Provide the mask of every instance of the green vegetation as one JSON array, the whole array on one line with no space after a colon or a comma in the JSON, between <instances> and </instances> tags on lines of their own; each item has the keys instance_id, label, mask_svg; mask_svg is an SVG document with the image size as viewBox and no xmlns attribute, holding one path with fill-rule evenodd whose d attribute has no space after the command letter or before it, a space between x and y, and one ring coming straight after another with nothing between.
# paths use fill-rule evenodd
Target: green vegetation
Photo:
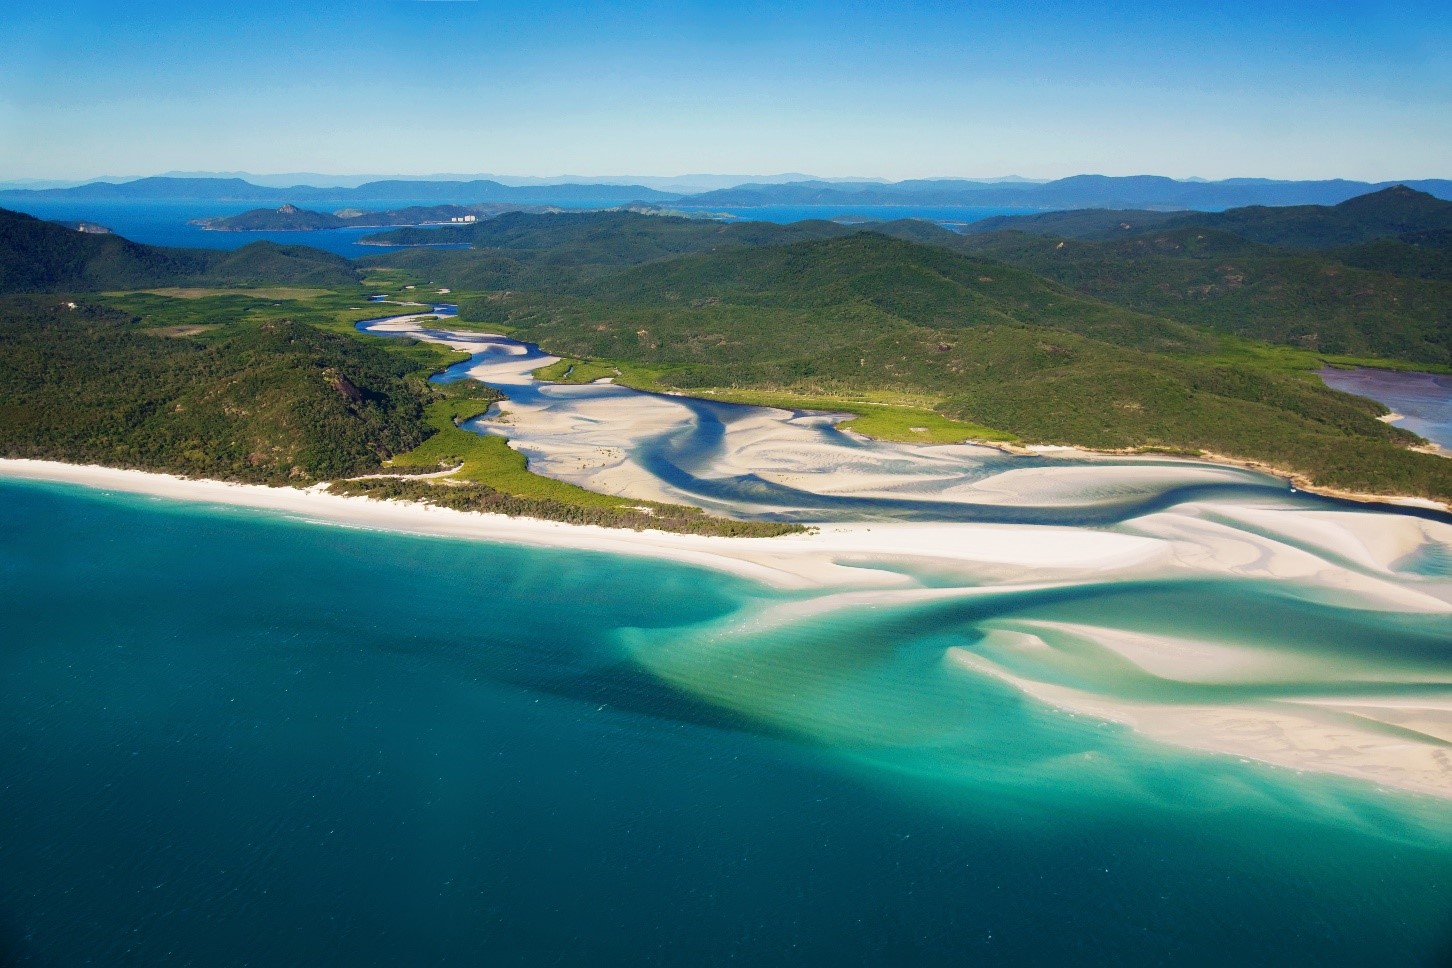
<instances>
[{"instance_id":1,"label":"green vegetation","mask_svg":"<svg viewBox=\"0 0 1452 968\"><path fill-rule=\"evenodd\" d=\"M458 429L457 423L479 416L503 395L471 380L436 386L425 382L426 375L467 356L429 343L359 334L352 323L368 313L358 294L277 290L112 293L101 302L34 296L0 298L0 455L84 462L256 483L303 484L332 479L334 491L605 526L720 535L772 536L805 530L797 525L730 521L687 507L614 498L528 472L526 459L500 439ZM458 468L442 480L364 476L442 468Z\"/></svg>"},{"instance_id":2,"label":"green vegetation","mask_svg":"<svg viewBox=\"0 0 1452 968\"><path fill-rule=\"evenodd\" d=\"M530 473L524 455L510 448L503 437L484 435L461 429L458 425L484 413L504 396L489 388L470 381L472 387L466 396L446 398L431 404L426 417L436 433L415 450L395 457L389 464L391 469L436 471L441 469L456 468L447 480L485 484L502 493L515 497L548 500L580 507L623 508L632 503L627 500L593 492L568 483Z\"/></svg>"},{"instance_id":3,"label":"green vegetation","mask_svg":"<svg viewBox=\"0 0 1452 968\"><path fill-rule=\"evenodd\" d=\"M286 204L277 209L260 208L247 211L234 216L203 219L196 223L211 231L308 231L337 228L347 225L348 221L334 214L301 209L290 204Z\"/></svg>"},{"instance_id":4,"label":"green vegetation","mask_svg":"<svg viewBox=\"0 0 1452 968\"><path fill-rule=\"evenodd\" d=\"M534 370L532 374L535 379L545 381L572 384L588 384L600 379L615 379L621 377L621 371L618 367L605 363L568 359L559 359L555 363Z\"/></svg>"},{"instance_id":5,"label":"green vegetation","mask_svg":"<svg viewBox=\"0 0 1452 968\"><path fill-rule=\"evenodd\" d=\"M1014 435L975 423L946 417L928 406L903 403L886 403L823 395L788 394L764 391L700 388L692 391L692 395L733 402L793 410L810 410L854 414L853 418L842 422L837 426L877 439L913 443L948 444L968 442L1013 442L1019 439ZM877 396L901 396L878 392Z\"/></svg>"},{"instance_id":6,"label":"green vegetation","mask_svg":"<svg viewBox=\"0 0 1452 968\"><path fill-rule=\"evenodd\" d=\"M332 295L332 290L313 288L290 287L248 287L242 295L255 300L290 301L306 301ZM143 290L142 293L177 299L200 299L210 297L239 295L238 290L229 288L184 287L165 287ZM123 296L131 293L119 292L105 295Z\"/></svg>"},{"instance_id":7,"label":"green vegetation","mask_svg":"<svg viewBox=\"0 0 1452 968\"><path fill-rule=\"evenodd\" d=\"M436 345L358 333L356 319L415 307L369 304L365 292L406 303L446 296L461 305L460 323L512 334L566 357L537 375L569 383L610 377L642 389L856 415L846 426L887 439L923 442L1002 440L1174 453L1211 453L1264 464L1350 490L1452 499L1452 461L1406 449L1416 438L1381 421L1381 405L1328 390L1313 374L1324 364L1452 368L1452 298L1443 210L1412 191L1392 190L1331 208L1237 210L1181 224L1178 213L1072 213L1030 217L1082 238L1000 231L960 236L921 222L879 223L873 233L825 222L728 224L619 211L541 215L516 213L445 231L473 248L403 250L367 260L363 273L326 252L258 244L227 254L155 249L0 212L0 289L109 290L105 296L14 299L5 303L0 439L7 451L253 480L317 480L384 472L450 470L450 475L365 478L335 485L344 491L622 526L758 534L689 509L630 503L536 476L505 442L458 429L499 397L474 383L432 388L423 376L463 357Z\"/></svg>"},{"instance_id":8,"label":"green vegetation","mask_svg":"<svg viewBox=\"0 0 1452 968\"><path fill-rule=\"evenodd\" d=\"M337 493L412 500L458 509L522 515L544 519L640 530L647 529L728 536L772 536L805 531L800 525L765 522L742 522L710 516L693 507L631 500L599 493L529 472L525 456L509 447L504 437L482 435L460 429L459 424L484 414L491 406L504 399L501 393L474 381L459 381L435 389L444 397L429 406L426 420L436 432L418 447L389 461L389 470L428 472L453 469L453 473L424 480L380 477L337 482L329 488Z\"/></svg>"},{"instance_id":9,"label":"green vegetation","mask_svg":"<svg viewBox=\"0 0 1452 968\"><path fill-rule=\"evenodd\" d=\"M1330 354L1390 357L1436 364L1452 363L1452 282L1397 276L1350 267L1319 254L1275 249L1219 233L1187 228L1098 242L1052 239L1018 232L967 237L962 244L981 256L990 256L1065 284L1080 293L1141 312L1170 317L1200 328L1297 346Z\"/></svg>"},{"instance_id":10,"label":"green vegetation","mask_svg":"<svg viewBox=\"0 0 1452 968\"><path fill-rule=\"evenodd\" d=\"M1251 206L1218 213L1187 213L1171 224L1200 226L1224 231L1254 242L1297 249L1325 249L1363 243L1382 238L1396 238L1408 233L1452 230L1452 202L1399 185L1353 198L1333 206Z\"/></svg>"},{"instance_id":11,"label":"green vegetation","mask_svg":"<svg viewBox=\"0 0 1452 968\"><path fill-rule=\"evenodd\" d=\"M374 345L409 360L415 369L439 370L466 359L467 355L433 343L360 333L355 326L358 320L397 311L400 315L410 309L369 303L361 291L293 290L271 287L259 289L188 289L181 295L170 295L171 290L108 293L91 299L133 315L138 326L154 333L172 335L198 333L241 322L293 321ZM287 291L299 298L280 298Z\"/></svg>"},{"instance_id":12,"label":"green vegetation","mask_svg":"<svg viewBox=\"0 0 1452 968\"><path fill-rule=\"evenodd\" d=\"M968 225L968 234L994 233L1007 230L1054 237L1094 241L1190 228L1224 233L1246 241L1292 249L1332 249L1388 239L1424 240L1452 231L1452 202L1400 185L1362 195L1334 205L1248 206L1217 212L1084 209L992 218Z\"/></svg>"},{"instance_id":13,"label":"green vegetation","mask_svg":"<svg viewBox=\"0 0 1452 968\"><path fill-rule=\"evenodd\" d=\"M331 213L302 209L292 205L285 205L277 209L255 209L233 216L200 220L199 224L212 231L311 231L350 227L390 227L449 223L452 219L469 217L485 218L498 212L527 207L488 203L470 206L451 204L406 207L399 209L375 211L347 210Z\"/></svg>"},{"instance_id":14,"label":"green vegetation","mask_svg":"<svg viewBox=\"0 0 1452 968\"><path fill-rule=\"evenodd\" d=\"M851 234L853 230L830 222L808 221L784 225L752 222L727 224L716 221L647 215L628 211L547 214L509 213L469 226L449 226L437 229L403 229L366 237L360 241L415 246L468 243L470 249L413 248L361 260L366 267L395 267L459 290L513 290L558 291L604 277L624 267L696 252L779 244Z\"/></svg>"},{"instance_id":15,"label":"green vegetation","mask_svg":"<svg viewBox=\"0 0 1452 968\"><path fill-rule=\"evenodd\" d=\"M242 286L251 284L334 287L355 285L358 277L357 270L343 257L310 248L259 242L231 251L204 249L171 249L138 244L115 235L78 232L22 214L0 209L0 293L87 291L174 286Z\"/></svg>"},{"instance_id":16,"label":"green vegetation","mask_svg":"<svg viewBox=\"0 0 1452 968\"><path fill-rule=\"evenodd\" d=\"M392 455L415 448L430 432L423 420L424 386L407 378L414 365L381 348L289 320L240 321L209 330L199 337L158 338L123 312L93 304L78 304L76 310L45 297L12 297L0 303L0 450L7 456L87 462L263 483L308 482L367 472Z\"/></svg>"},{"instance_id":17,"label":"green vegetation","mask_svg":"<svg viewBox=\"0 0 1452 968\"><path fill-rule=\"evenodd\" d=\"M1327 255L1347 265L1372 271L1413 278L1452 281L1452 230L1405 233L1396 239L1384 239L1328 250Z\"/></svg>"},{"instance_id":18,"label":"green vegetation","mask_svg":"<svg viewBox=\"0 0 1452 968\"><path fill-rule=\"evenodd\" d=\"M944 417L969 424L962 437L1177 453L1214 453L1308 475L1327 487L1452 498L1452 463L1405 448L1416 438L1377 419L1384 407L1325 388L1311 373L1324 361L1348 362L1352 359L1214 334L1161 316L1121 309L1005 265L869 233L852 236L783 246L732 249L651 262L549 293L509 291L460 300L462 314L579 360L602 361L630 385L757 402L788 401L845 410L875 394L913 397ZM920 439L911 427L928 427L931 440L964 439L953 429L898 411L874 413L856 427L896 439Z\"/></svg>"},{"instance_id":19,"label":"green vegetation","mask_svg":"<svg viewBox=\"0 0 1452 968\"><path fill-rule=\"evenodd\" d=\"M1251 207L1217 213L1080 211L997 218L970 226L968 237L939 236L923 240L1003 261L1058 281L1097 299L1219 332L1299 346L1321 353L1407 360L1432 365L1452 364L1452 203L1398 185L1333 206Z\"/></svg>"},{"instance_id":20,"label":"green vegetation","mask_svg":"<svg viewBox=\"0 0 1452 968\"><path fill-rule=\"evenodd\" d=\"M544 498L517 497L483 484L442 484L405 478L369 478L338 481L329 485L329 492L385 500L406 500L466 511L495 513L571 523L637 530L654 530L728 537L771 537L804 532L810 529L798 524L757 521L739 521L711 516L696 508L637 501L618 507L587 506Z\"/></svg>"}]
</instances>

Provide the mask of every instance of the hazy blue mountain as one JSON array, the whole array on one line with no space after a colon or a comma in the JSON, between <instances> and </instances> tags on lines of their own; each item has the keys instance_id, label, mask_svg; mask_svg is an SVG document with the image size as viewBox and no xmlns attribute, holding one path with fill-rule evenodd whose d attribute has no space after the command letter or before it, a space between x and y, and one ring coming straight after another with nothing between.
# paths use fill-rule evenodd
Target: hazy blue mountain
<instances>
[{"instance_id":1,"label":"hazy blue mountain","mask_svg":"<svg viewBox=\"0 0 1452 968\"><path fill-rule=\"evenodd\" d=\"M1220 182L1181 181L1159 176L1127 176L1080 175L1040 184L990 183L953 180L929 180L890 184L808 182L782 185L756 184L691 196L685 204L727 207L775 205L960 205L1054 209L1108 208L1113 209L1188 209L1211 210L1254 205L1330 205L1383 188L1404 184L1438 197L1452 198L1452 180L1370 183L1342 180L1318 181L1282 181L1239 179Z\"/></svg>"},{"instance_id":2,"label":"hazy blue mountain","mask_svg":"<svg viewBox=\"0 0 1452 968\"><path fill-rule=\"evenodd\" d=\"M352 188L297 185L284 188L259 185L241 178L196 178L154 177L119 183L99 182L68 188L0 191L0 199L20 204L29 199L103 200L201 200L311 203L321 201L358 203L405 200L434 203L508 202L520 204L666 202L704 207L751 207L771 205L926 206L956 205L1056 209L1105 209L1213 210L1256 205L1331 205L1400 183L1437 197L1452 199L1452 180L1438 179L1374 184L1347 180L1281 181L1242 178L1215 182L1179 180L1158 176L1079 175L1048 182L953 179L919 179L893 183L815 179L791 182L765 181L694 194L665 191L639 184L565 182L507 185L489 178L462 181L401 178L372 181Z\"/></svg>"},{"instance_id":3,"label":"hazy blue mountain","mask_svg":"<svg viewBox=\"0 0 1452 968\"><path fill-rule=\"evenodd\" d=\"M465 203L492 202L537 203L580 201L616 204L634 201L667 201L679 198L678 194L662 192L639 185L601 185L581 184L510 187L491 180L457 181L422 181L399 179L370 182L353 188L323 187L300 185L283 188L257 185L239 178L182 178L158 176L119 183L97 182L70 188L0 191L0 198L19 204L30 199L83 200L156 200L263 201L302 203L321 201L367 202L373 200L400 200Z\"/></svg>"}]
</instances>

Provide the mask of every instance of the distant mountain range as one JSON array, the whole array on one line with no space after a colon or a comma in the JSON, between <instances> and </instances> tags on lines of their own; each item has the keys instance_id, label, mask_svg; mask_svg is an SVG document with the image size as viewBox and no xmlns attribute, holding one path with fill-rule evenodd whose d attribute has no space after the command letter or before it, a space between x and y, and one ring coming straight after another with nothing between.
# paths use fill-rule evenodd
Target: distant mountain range
<instances>
[{"instance_id":1,"label":"distant mountain range","mask_svg":"<svg viewBox=\"0 0 1452 968\"><path fill-rule=\"evenodd\" d=\"M1165 177L1082 175L1041 183L1007 180L921 179L896 182L811 180L775 183L762 182L691 194L634 184L568 182L507 185L493 179L455 180L387 179L350 187L264 186L239 178L150 177L122 183L98 182L66 188L0 190L0 200L22 206L26 200L120 201L127 200L249 201L300 204L326 202L359 205L378 202L617 205L635 202L723 208L759 207L771 205L861 207L900 206L962 206L1053 210L1082 209L1215 210L1252 205L1333 205L1351 198L1400 184L1443 199L1452 199L1452 179L1429 179L1374 183L1347 180L1289 181L1244 178L1219 181L1177 180Z\"/></svg>"},{"instance_id":2,"label":"distant mountain range","mask_svg":"<svg viewBox=\"0 0 1452 968\"><path fill-rule=\"evenodd\" d=\"M284 188L257 185L240 178L183 178L159 176L119 183L95 182L77 187L0 191L0 199L17 203L32 199L116 201L246 201L300 203L323 201L361 204L373 201L406 201L448 203L506 202L532 204L571 202L616 204L638 201L673 201L681 196L638 185L563 184L548 186L507 186L491 180L457 181L388 180L371 182L352 188L297 185Z\"/></svg>"},{"instance_id":3,"label":"distant mountain range","mask_svg":"<svg viewBox=\"0 0 1452 968\"><path fill-rule=\"evenodd\" d=\"M688 204L724 207L779 205L885 206L889 205L1015 207L1051 210L1098 208L1173 209L1215 210L1249 205L1330 205L1400 183L1441 198L1452 198L1452 180L1437 179L1376 183L1342 180L1314 181L1277 181L1257 179L1234 179L1216 182L1183 181L1157 176L1118 176L1080 175L1039 184L991 183L951 179L903 181L891 184L810 182L780 185L748 185L691 196Z\"/></svg>"}]
</instances>

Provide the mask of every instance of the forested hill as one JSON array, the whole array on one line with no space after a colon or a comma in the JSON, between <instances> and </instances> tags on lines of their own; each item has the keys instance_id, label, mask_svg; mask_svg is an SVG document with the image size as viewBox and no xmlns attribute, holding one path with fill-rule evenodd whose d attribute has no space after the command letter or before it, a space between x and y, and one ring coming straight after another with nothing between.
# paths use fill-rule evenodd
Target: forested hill
<instances>
[{"instance_id":1,"label":"forested hill","mask_svg":"<svg viewBox=\"0 0 1452 968\"><path fill-rule=\"evenodd\" d=\"M202 219L196 223L209 230L216 231L312 231L339 228L348 225L349 221L333 213L307 210L288 203L276 208L264 208L254 209L231 216Z\"/></svg>"},{"instance_id":2,"label":"forested hill","mask_svg":"<svg viewBox=\"0 0 1452 968\"><path fill-rule=\"evenodd\" d=\"M1013 216L998 216L968 224L964 232L973 235L1008 230L1072 239L1097 240L1124 237L1162 229L1195 227L1229 232L1250 241L1292 248L1327 249L1369 242L1373 240L1452 230L1452 203L1400 184L1350 199L1335 205L1253 206L1214 212L1084 209Z\"/></svg>"},{"instance_id":3,"label":"forested hill","mask_svg":"<svg viewBox=\"0 0 1452 968\"><path fill-rule=\"evenodd\" d=\"M1215 337L1177 322L1108 305L1004 264L867 232L782 246L737 247L650 262L579 283L570 293L498 292L461 300L463 319L508 326L511 334L576 359L604 361L644 388L734 394L769 391L830 409L832 399L928 399L941 414L1038 442L1109 448L1159 448L1230 455L1297 470L1321 482L1353 489L1452 498L1452 461L1405 449L1412 436L1375 418L1385 410L1377 404L1331 391L1309 374L1259 364L1276 356L1242 348L1229 355Z\"/></svg>"},{"instance_id":4,"label":"forested hill","mask_svg":"<svg viewBox=\"0 0 1452 968\"><path fill-rule=\"evenodd\" d=\"M364 241L426 246L444 242L469 244L471 249L412 248L364 259L363 265L387 265L450 281L451 287L471 289L535 289L557 291L605 277L622 268L685 254L753 246L766 246L849 235L858 229L819 219L783 224L763 222L724 222L621 211L549 214L507 213L474 225L436 229L404 229L365 237Z\"/></svg>"},{"instance_id":5,"label":"forested hill","mask_svg":"<svg viewBox=\"0 0 1452 968\"><path fill-rule=\"evenodd\" d=\"M1406 188L1392 188L1330 207L1256 208L1170 217L1163 213L1071 212L999 222L1000 230L958 237L936 236L936 242L983 257L997 259L1068 285L1080 293L1145 313L1166 316L1194 326L1336 354L1385 356L1441 365L1452 365L1452 204Z\"/></svg>"},{"instance_id":6,"label":"forested hill","mask_svg":"<svg viewBox=\"0 0 1452 968\"><path fill-rule=\"evenodd\" d=\"M846 306L868 307L913 324L947 328L1009 323L1056 327L1116 343L1148 349L1182 351L1212 349L1214 342L1187 327L1090 299L1042 278L1007 265L865 231L854 231L851 235L782 246L743 247L643 264L604 280L576 287L577 294L615 303L707 306L719 303L798 310L837 309Z\"/></svg>"},{"instance_id":7,"label":"forested hill","mask_svg":"<svg viewBox=\"0 0 1452 968\"><path fill-rule=\"evenodd\" d=\"M258 242L233 251L165 248L136 243L116 235L79 232L23 214L0 209L0 293L83 291L199 284L298 284L320 286L354 285L359 273L346 258L311 248Z\"/></svg>"},{"instance_id":8,"label":"forested hill","mask_svg":"<svg viewBox=\"0 0 1452 968\"><path fill-rule=\"evenodd\" d=\"M1452 364L1452 283L1357 268L1328 257L1261 246L1230 235L1190 228L1110 241L1074 241L1007 232L964 240L968 250L1061 282L1079 293L1141 312L1168 317L1199 328L1296 346L1322 353L1388 357L1442 365Z\"/></svg>"},{"instance_id":9,"label":"forested hill","mask_svg":"<svg viewBox=\"0 0 1452 968\"><path fill-rule=\"evenodd\" d=\"M932 247L908 258L915 268L894 274L902 248L883 249L884 264L859 284L881 301L899 301L930 272L946 271L946 278L1036 279L1035 293L1056 292L1061 325L1082 332L1104 320L1105 303L1120 307L1119 321L1154 317L1157 328L1130 327L1124 332L1162 332L1165 321L1333 354L1389 357L1433 364L1452 364L1452 250L1445 247L1452 233L1438 228L1452 204L1408 189L1391 189L1335 206L1240 210L1213 217L1237 226L1328 242L1406 229L1405 235L1339 248L1296 249L1257 242L1226 230L1196 224L1172 225L1166 213L1070 212L1025 219L1033 224L1099 226L1128 217L1154 216L1161 224L1151 230L1115 228L1109 238L1087 240L1015 231L961 235L920 219L870 223L871 231ZM669 285L685 301L718 297L742 273L756 273L755 290L778 299L805 298L809 280L788 274L778 247L796 242L843 239L864 228L816 220L783 225L757 222L725 223L614 212L544 215L515 213L456 230L401 230L378 238L448 240L472 244L466 251L419 247L364 260L409 270L456 289L531 290L612 299L630 286ZM933 297L943 318L971 313L978 304L966 294L958 304L946 290ZM975 270L945 270L949 252L971 256ZM1074 291L1078 300L1046 288L1048 279ZM988 262L1013 265L1020 273L982 267Z\"/></svg>"},{"instance_id":10,"label":"forested hill","mask_svg":"<svg viewBox=\"0 0 1452 968\"><path fill-rule=\"evenodd\" d=\"M0 301L0 455L95 463L273 484L307 482L376 470L381 460L416 446L432 432L423 419L424 392L405 378L414 365L379 347L288 320L243 321L217 328L205 339L179 338L138 327L128 314L92 304L62 305L42 296L12 296Z\"/></svg>"},{"instance_id":11,"label":"forested hill","mask_svg":"<svg viewBox=\"0 0 1452 968\"><path fill-rule=\"evenodd\" d=\"M730 222L665 215L652 215L623 210L586 212L561 212L542 215L517 211L472 224L431 229L403 229L367 236L361 241L390 245L467 244L474 247L529 251L549 251L556 262L579 262L629 264L667 256L729 246L778 244L845 234L855 230L829 221L807 220L784 224L753 221Z\"/></svg>"},{"instance_id":12,"label":"forested hill","mask_svg":"<svg viewBox=\"0 0 1452 968\"><path fill-rule=\"evenodd\" d=\"M470 205L429 205L370 211L344 209L337 212L314 211L289 204L276 208L253 209L233 216L200 219L193 222L211 231L314 231L348 227L373 228L426 225L445 225L456 219L472 218L482 220L506 211L552 211L549 207L516 205L505 203L482 203Z\"/></svg>"},{"instance_id":13,"label":"forested hill","mask_svg":"<svg viewBox=\"0 0 1452 968\"><path fill-rule=\"evenodd\" d=\"M1229 232L1255 242L1292 248L1325 249L1424 232L1452 230L1452 202L1400 185L1354 198L1333 206L1254 207L1185 216L1171 224L1211 228Z\"/></svg>"},{"instance_id":14,"label":"forested hill","mask_svg":"<svg viewBox=\"0 0 1452 968\"><path fill-rule=\"evenodd\" d=\"M1202 226L1182 226L1099 241L1064 240L1011 231L964 237L924 222L876 223L874 232L830 222L729 223L613 211L548 215L512 213L461 230L472 248L402 250L366 262L394 267L377 281L405 301L413 289L452 288L466 322L499 325L556 353L595 361L650 389L793 394L794 406L833 405L843 397L891 412L892 432L913 440L927 416L962 420L942 433L999 433L1034 442L1216 453L1266 462L1353 490L1452 498L1452 461L1406 449L1416 438L1377 419L1384 407L1325 389L1310 373L1334 349L1433 363L1452 358L1452 283L1360 269L1338 261L1348 248L1293 250ZM323 337L272 298L212 293L189 309L201 330L179 326L175 344L161 325L90 317L86 299L10 297L11 328L2 340L12 384L5 411L12 452L163 468L198 454L195 471L249 479L314 479L373 466L428 434L417 413L428 395L407 389L377 354L355 355L350 322L362 313L358 271L347 260L317 250L258 243L233 251L158 249L0 211L0 292L51 292L301 283L335 288L310 313L334 334ZM1391 210L1426 207L1424 199L1399 193L1366 203L1384 227L1419 226ZM146 313L172 296L133 293L91 299ZM114 411L124 424L88 424L83 414ZM1224 335L1272 339L1303 348L1284 351ZM75 359L57 371L61 334ZM264 412L245 402L259 393L278 405ZM262 445L274 437L287 442L275 455Z\"/></svg>"}]
</instances>

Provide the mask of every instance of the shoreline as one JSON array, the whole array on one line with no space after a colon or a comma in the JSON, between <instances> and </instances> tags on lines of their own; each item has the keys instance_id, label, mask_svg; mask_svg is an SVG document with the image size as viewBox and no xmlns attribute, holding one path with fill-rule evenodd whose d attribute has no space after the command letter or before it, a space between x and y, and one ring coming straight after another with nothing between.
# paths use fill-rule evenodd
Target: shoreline
<instances>
[{"instance_id":1,"label":"shoreline","mask_svg":"<svg viewBox=\"0 0 1452 968\"><path fill-rule=\"evenodd\" d=\"M729 573L781 589L900 587L912 581L898 572L861 567L860 560L915 560L970 567L988 565L1068 571L1125 565L1160 551L1158 540L1060 526L983 524L945 526L934 523L815 524L815 532L766 537L729 537L648 530L638 531L452 509L423 503L331 494L321 484L303 489L231 482L137 470L19 458L0 458L0 478L62 483L195 503L210 503L297 515L319 522L410 534L653 557ZM974 528L978 540L967 546L953 538L956 530ZM853 565L837 565L836 558L854 559ZM1051 540L1025 541L1029 535Z\"/></svg>"},{"instance_id":2,"label":"shoreline","mask_svg":"<svg viewBox=\"0 0 1452 968\"><path fill-rule=\"evenodd\" d=\"M1452 502L1417 496L1353 491L1317 483L1303 473L1251 458L1241 458L1203 450L1196 456L1135 448L1097 449L1071 444L1026 444L1007 441L969 438L956 445L990 448L1014 456L1057 456L1103 458L1146 458L1194 465L1230 467L1258 472L1286 481L1293 489L1322 496L1372 505L1387 505L1428 509L1452 514ZM642 389L614 378L603 378L594 382L613 382L645 393L776 409L785 409L772 404L722 400L711 396L697 397L686 391ZM805 408L813 412L842 414L833 426L869 440L902 443L915 443L873 436L841 425L856 418L856 413L825 408ZM1429 443L1424 445L1408 446L1409 450L1452 459L1452 450ZM925 442L921 446L955 446ZM1403 418L1395 413L1378 419Z\"/></svg>"},{"instance_id":3,"label":"shoreline","mask_svg":"<svg viewBox=\"0 0 1452 968\"><path fill-rule=\"evenodd\" d=\"M1270 510L1245 509L1237 515L1263 534L1237 529L1228 508L1207 520L1193 503L1176 512L1155 512L1124 531L1043 525L904 523L822 524L816 532L765 538L725 537L614 529L331 494L318 485L304 489L227 482L92 465L0 458L0 478L81 486L184 503L258 510L318 524L395 533L649 558L707 569L807 597L765 613L777 622L841 608L893 608L931 599L1079 585L1085 582L1231 578L1304 583L1320 597L1352 607L1426 614L1452 614L1452 594L1399 584L1390 565L1423 542L1452 539L1452 526L1405 518L1392 534L1375 521L1357 522L1353 511L1303 512L1274 523ZM1442 700L1414 703L1415 728L1429 740L1389 739L1386 731L1411 713L1376 710L1355 711L1365 725L1343 721L1348 709L1317 709L1315 696L1253 705L1232 702L1185 708L1156 706L1055 687L1051 682L1011 675L994 664L955 647L944 659L1007 682L1031 701L1127 726L1146 742L1246 759L1282 768L1350 778L1409 794L1452 800L1452 764L1442 764L1445 743L1452 740L1452 703ZM1237 662L1237 646L1204 641L1190 649L1156 640L1146 649L1126 649L1125 659L1157 675L1193 681L1204 674L1205 662ZM912 570L960 578L949 585L924 584ZM1331 564L1336 559L1359 561L1350 571ZM1341 707L1355 697L1322 699Z\"/></svg>"},{"instance_id":4,"label":"shoreline","mask_svg":"<svg viewBox=\"0 0 1452 968\"><path fill-rule=\"evenodd\" d=\"M1287 480L1294 489L1323 496L1367 504L1378 504L1422 508L1452 513L1452 502L1444 502L1429 498L1405 495L1388 495L1351 491L1316 483L1301 473L1250 459L1242 459L1205 451L1201 462L1229 465L1262 472Z\"/></svg>"},{"instance_id":5,"label":"shoreline","mask_svg":"<svg viewBox=\"0 0 1452 968\"><path fill-rule=\"evenodd\" d=\"M1393 495L1351 491L1316 483L1302 473L1249 458L1240 458L1202 450L1200 457L1133 449L1099 450L1069 445L1028 445L991 441L967 441L973 445L993 448L1017 456L1060 456L1064 454L1114 458L1127 457L1151 458L1180 463L1232 467L1259 472L1284 480L1295 490L1327 497L1371 505L1386 505L1434 510L1452 514L1452 501L1444 502L1435 499L1408 495ZM1452 458L1452 451L1431 444L1424 447L1411 447L1407 449Z\"/></svg>"},{"instance_id":6,"label":"shoreline","mask_svg":"<svg viewBox=\"0 0 1452 968\"><path fill-rule=\"evenodd\" d=\"M1200 449L1198 455L1158 452L1141 448L1097 449L1070 444L1027 444L1009 441L968 439L957 445L987 448L1015 456L1109 458L1151 458L1162 461L1206 467L1227 467L1257 472L1280 479L1292 489L1335 499L1370 505L1386 505L1429 510L1452 515L1452 500L1444 501L1420 496L1353 491L1317 483L1303 473L1251 458L1240 458ZM709 396L697 396L685 391L640 388L612 377L606 380L650 396L678 397L706 402L738 403ZM844 432L872 440L910 444L915 443L872 437L841 425L856 418L856 413L826 408L816 412L838 415L832 424ZM427 317L428 313L412 313L361 322L410 324ZM1431 444L1407 449L1452 459L1452 451ZM786 409L770 403L751 403L742 401L740 405L768 409ZM466 330L484 337L513 338L485 330ZM532 382L554 385L570 385L556 381L539 380L531 369L529 376ZM1387 420L1401 415L1389 414L1378 419ZM955 446L923 443L924 447ZM400 305L425 305L421 304L396 303Z\"/></svg>"}]
</instances>

